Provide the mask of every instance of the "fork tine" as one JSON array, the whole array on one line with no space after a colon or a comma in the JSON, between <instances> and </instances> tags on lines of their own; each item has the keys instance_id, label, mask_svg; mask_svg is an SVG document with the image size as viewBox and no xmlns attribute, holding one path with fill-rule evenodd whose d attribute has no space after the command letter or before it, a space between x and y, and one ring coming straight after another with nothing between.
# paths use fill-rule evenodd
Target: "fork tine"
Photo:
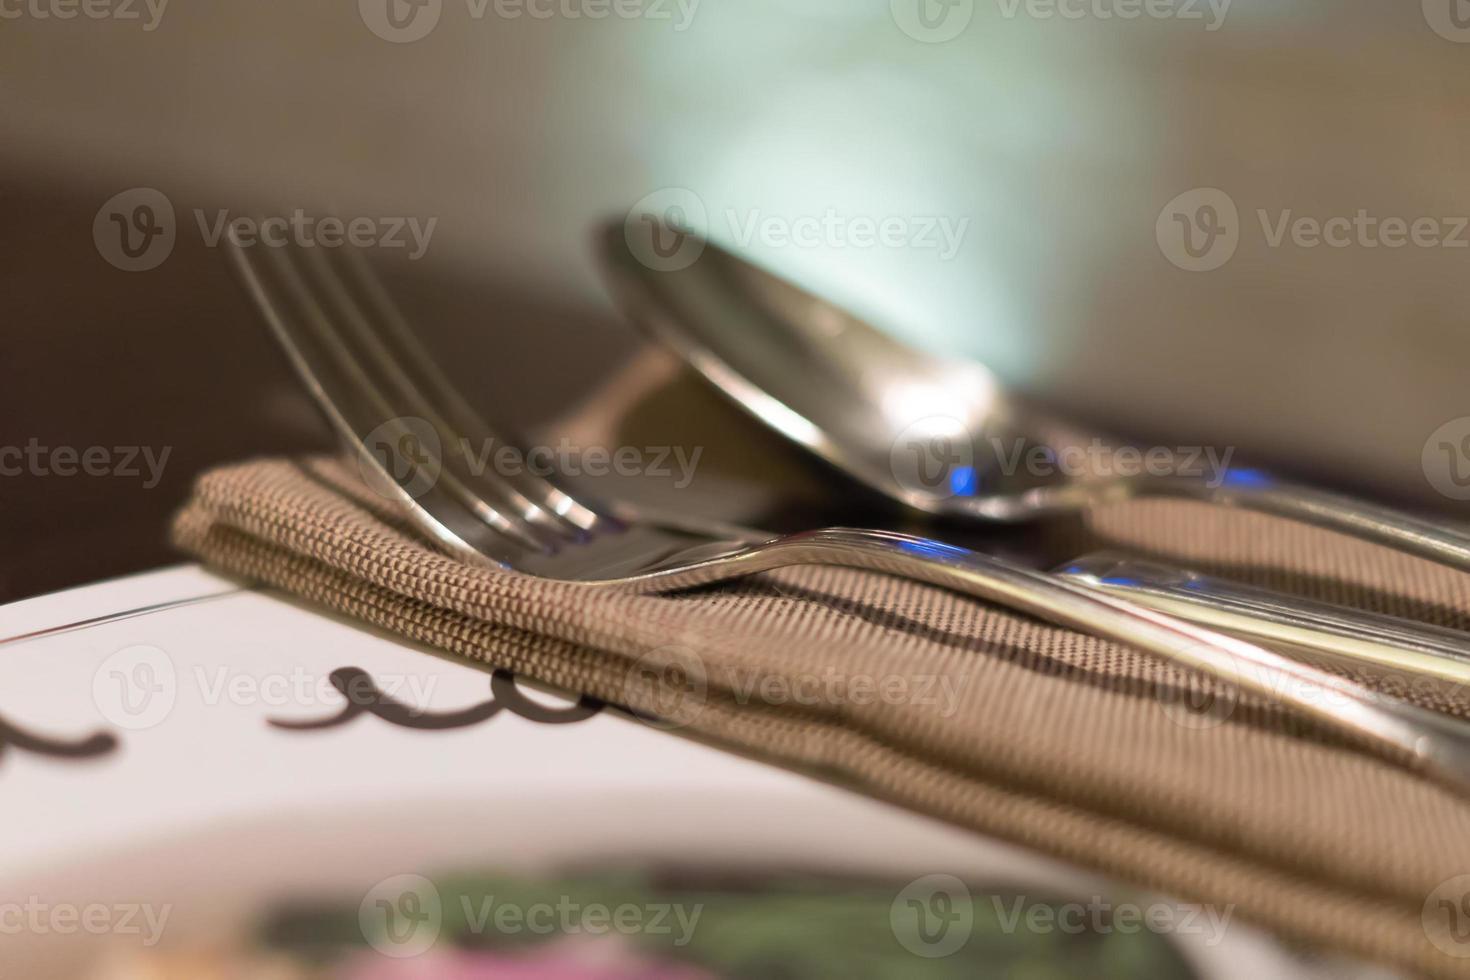
<instances>
[{"instance_id":1,"label":"fork tine","mask_svg":"<svg viewBox=\"0 0 1470 980\"><path fill-rule=\"evenodd\" d=\"M290 360L345 444L352 448L363 469L380 492L395 496L408 505L407 511L424 532L450 552L471 561L511 566L519 553L546 551L545 543L487 507L484 514L475 510L423 471L424 460L402 451L414 435L386 404L363 369L324 320L325 314L298 277L292 264L273 249L241 246L231 233L227 253L238 276ZM394 458L377 458L368 446L375 433L389 438L372 440Z\"/></svg>"},{"instance_id":2,"label":"fork tine","mask_svg":"<svg viewBox=\"0 0 1470 980\"><path fill-rule=\"evenodd\" d=\"M427 409L457 435L454 450L462 454L466 445L514 445L494 431L467 401L420 344L386 288L358 249L341 249L339 262L333 263L342 285L387 355L387 363L421 396ZM576 533L592 530L606 518L595 509L574 499L550 481L529 473L508 474L496 472L493 481L509 487L539 513L558 516Z\"/></svg>"},{"instance_id":3,"label":"fork tine","mask_svg":"<svg viewBox=\"0 0 1470 980\"><path fill-rule=\"evenodd\" d=\"M270 261L321 340L352 369L361 385L385 415L386 432L371 432L367 447L371 450L387 436L385 452L409 461L402 465L432 465L432 483L442 483L447 491L488 525L513 536L529 546L552 550L566 538L562 526L546 527L547 517L522 498L500 486L471 489L467 482L474 479L457 456L445 456L444 447L457 448L456 434L446 429L408 384L393 374L391 363L381 348L374 348L372 331L364 330L341 304L340 291L313 279L301 251L289 247L273 250ZM527 521L527 512L540 516L542 521Z\"/></svg>"},{"instance_id":4,"label":"fork tine","mask_svg":"<svg viewBox=\"0 0 1470 980\"><path fill-rule=\"evenodd\" d=\"M584 530L526 497L513 483L490 471L470 456L472 442L447 421L426 388L408 376L357 299L320 250L293 250L280 252L289 278L302 282L303 296L323 312L318 322L332 333L333 343L339 343L372 380L372 388L384 398L396 417L415 420L431 429L446 488L489 524L502 529L510 523L552 550L584 534Z\"/></svg>"}]
</instances>

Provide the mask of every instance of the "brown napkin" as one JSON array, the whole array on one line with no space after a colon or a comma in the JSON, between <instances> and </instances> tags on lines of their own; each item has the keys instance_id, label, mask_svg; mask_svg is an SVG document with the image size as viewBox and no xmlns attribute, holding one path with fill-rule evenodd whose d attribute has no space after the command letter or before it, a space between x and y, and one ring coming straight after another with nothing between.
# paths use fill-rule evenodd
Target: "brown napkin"
<instances>
[{"instance_id":1,"label":"brown napkin","mask_svg":"<svg viewBox=\"0 0 1470 980\"><path fill-rule=\"evenodd\" d=\"M1470 976L1470 918L1470 802L1351 746L1274 704L1237 698L1125 648L931 587L872 573L825 567L792 568L713 588L666 596L635 596L468 566L426 547L391 504L362 487L349 465L315 460L254 462L206 474L175 525L177 543L210 563L431 646L634 709L662 724L1181 898L1216 905L1290 936L1436 976ZM1095 512L1076 552L1106 543L1303 595L1470 629L1470 577L1405 555L1285 521L1195 503L1153 501L1114 505ZM1470 715L1457 693L1415 688L1420 702Z\"/></svg>"}]
</instances>

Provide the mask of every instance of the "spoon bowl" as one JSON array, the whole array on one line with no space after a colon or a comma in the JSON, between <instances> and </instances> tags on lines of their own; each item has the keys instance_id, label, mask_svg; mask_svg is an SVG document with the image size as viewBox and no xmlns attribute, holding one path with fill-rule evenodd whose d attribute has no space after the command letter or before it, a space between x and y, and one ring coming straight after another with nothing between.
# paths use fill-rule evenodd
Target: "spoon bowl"
<instances>
[{"instance_id":1,"label":"spoon bowl","mask_svg":"<svg viewBox=\"0 0 1470 980\"><path fill-rule=\"evenodd\" d=\"M1023 520L1035 515L1034 505L1018 498L1036 487L1057 486L1056 479L1006 466L995 447L1047 452L1047 444L1025 429L1016 401L980 363L940 358L904 344L847 311L719 247L702 241L697 260L686 266L654 268L644 259L650 253L629 237L642 231L619 221L604 229L602 255L613 287L635 323L672 350L742 409L878 493L930 515L959 513L999 520ZM648 234L688 234L665 229Z\"/></svg>"},{"instance_id":2,"label":"spoon bowl","mask_svg":"<svg viewBox=\"0 0 1470 980\"><path fill-rule=\"evenodd\" d=\"M1288 517L1358 536L1470 571L1470 534L1467 530L1313 487L1291 484L1258 469L1210 467L1197 455L1150 449L1146 468L1141 451L1059 423L1005 388L991 372L978 363L936 357L908 346L833 304L656 215L635 214L603 226L598 246L609 283L629 319L684 360L745 411L871 489L926 515L1015 522L1084 509L1097 503L1143 496L1186 497Z\"/></svg>"}]
</instances>

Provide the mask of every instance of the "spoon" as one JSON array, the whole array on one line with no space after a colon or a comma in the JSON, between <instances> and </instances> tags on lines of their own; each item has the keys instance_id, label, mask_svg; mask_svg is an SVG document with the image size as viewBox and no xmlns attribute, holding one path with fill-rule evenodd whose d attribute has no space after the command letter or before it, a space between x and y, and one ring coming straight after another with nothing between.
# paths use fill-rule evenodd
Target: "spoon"
<instances>
[{"instance_id":1,"label":"spoon","mask_svg":"<svg viewBox=\"0 0 1470 980\"><path fill-rule=\"evenodd\" d=\"M939 358L895 340L856 316L654 215L639 214L604 226L600 253L612 290L633 322L682 358L740 407L867 487L923 514L1013 523L1080 510L1097 503L1139 497L1183 497L1283 516L1373 541L1470 571L1470 532L1324 489L1288 482L1262 470L1236 467L1211 469L1184 453L1116 447L1099 435L1070 428L1027 405L980 363Z\"/></svg>"}]
</instances>

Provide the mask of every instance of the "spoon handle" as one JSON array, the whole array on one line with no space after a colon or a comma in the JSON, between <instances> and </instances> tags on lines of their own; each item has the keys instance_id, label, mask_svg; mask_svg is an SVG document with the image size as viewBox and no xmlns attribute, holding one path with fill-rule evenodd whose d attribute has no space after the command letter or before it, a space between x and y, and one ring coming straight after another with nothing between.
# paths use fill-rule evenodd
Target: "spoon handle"
<instances>
[{"instance_id":1,"label":"spoon handle","mask_svg":"<svg viewBox=\"0 0 1470 980\"><path fill-rule=\"evenodd\" d=\"M1431 777L1465 795L1470 795L1470 724L1372 690L1272 650L1039 571L929 539L877 530L833 528L801 533L691 561L677 560L669 567L636 576L597 583L617 590L652 592L714 583L786 566L813 564L869 569L932 584L1023 611L1049 621L1123 643L1158 660L1213 677L1220 684L1207 726L1228 717L1240 692L1249 692L1317 719L1358 744ZM1180 723L1194 728L1200 721L1163 690L1161 708L1179 712Z\"/></svg>"},{"instance_id":2,"label":"spoon handle","mask_svg":"<svg viewBox=\"0 0 1470 980\"><path fill-rule=\"evenodd\" d=\"M1173 477L1146 483L1139 495L1179 496L1290 518L1381 544L1470 572L1470 530L1318 488L1287 482L1259 470L1232 468L1218 484L1201 477Z\"/></svg>"}]
</instances>

